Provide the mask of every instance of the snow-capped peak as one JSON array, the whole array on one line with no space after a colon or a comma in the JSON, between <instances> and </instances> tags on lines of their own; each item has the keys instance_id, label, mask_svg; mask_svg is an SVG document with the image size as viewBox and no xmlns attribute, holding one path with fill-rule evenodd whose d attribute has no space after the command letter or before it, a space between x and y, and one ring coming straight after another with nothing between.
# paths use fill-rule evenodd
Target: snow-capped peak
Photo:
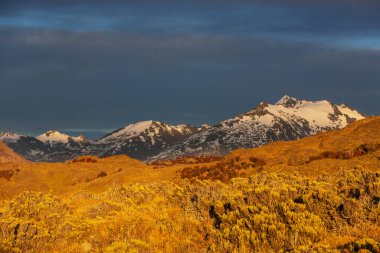
<instances>
[{"instance_id":1,"label":"snow-capped peak","mask_svg":"<svg viewBox=\"0 0 380 253\"><path fill-rule=\"evenodd\" d=\"M273 105L270 104L266 106L264 115L258 115L257 121L264 121L270 125L274 123L273 118L281 118L287 122L293 121L297 119L298 122L305 120L307 121L312 130L311 133L315 133L319 131L331 129L339 129L344 127L353 121L364 118L364 116L357 111L350 108L344 105L336 105L327 100L310 101L308 100L299 99L285 95L278 102Z\"/></svg>"},{"instance_id":2,"label":"snow-capped peak","mask_svg":"<svg viewBox=\"0 0 380 253\"><path fill-rule=\"evenodd\" d=\"M150 120L148 121L144 121L131 124L130 124L111 133L103 137L98 141L103 142L107 142L107 141L119 138L122 136L128 136L128 137L132 136L136 136L148 129L152 126L153 122L154 121Z\"/></svg>"},{"instance_id":3,"label":"snow-capped peak","mask_svg":"<svg viewBox=\"0 0 380 253\"><path fill-rule=\"evenodd\" d=\"M183 124L179 124L181 125L172 126L173 128L182 134L191 134L193 131L193 127L189 126L191 125Z\"/></svg>"},{"instance_id":4,"label":"snow-capped peak","mask_svg":"<svg viewBox=\"0 0 380 253\"><path fill-rule=\"evenodd\" d=\"M53 142L68 143L70 136L59 132L54 130L50 130L46 132L36 137L36 138L42 142L48 143L47 142L51 143Z\"/></svg>"},{"instance_id":5,"label":"snow-capped peak","mask_svg":"<svg viewBox=\"0 0 380 253\"><path fill-rule=\"evenodd\" d=\"M79 142L85 143L89 143L91 141L84 136L85 135L80 135L77 137L71 137L74 141Z\"/></svg>"},{"instance_id":6,"label":"snow-capped peak","mask_svg":"<svg viewBox=\"0 0 380 253\"><path fill-rule=\"evenodd\" d=\"M276 102L275 105L282 105L286 107L290 107L295 105L299 100L299 99L293 97L287 96L289 95L284 95L281 99Z\"/></svg>"},{"instance_id":7,"label":"snow-capped peak","mask_svg":"<svg viewBox=\"0 0 380 253\"><path fill-rule=\"evenodd\" d=\"M148 121L144 121L132 124L129 125L124 128L121 132L124 134L132 135L134 134L138 134L142 132L143 132L148 129L152 126L153 122L154 121L150 120Z\"/></svg>"},{"instance_id":8,"label":"snow-capped peak","mask_svg":"<svg viewBox=\"0 0 380 253\"><path fill-rule=\"evenodd\" d=\"M361 114L357 111L344 105L337 105L327 100L311 101L295 98L285 95L277 103L273 104L262 102L255 108L247 112L230 119L225 120L189 138L182 143L171 147L152 159L173 159L180 156L207 154L225 154L234 149L241 148L248 148L257 147L273 141L298 139L324 131L343 128L355 120L363 119L365 116Z\"/></svg>"},{"instance_id":9,"label":"snow-capped peak","mask_svg":"<svg viewBox=\"0 0 380 253\"><path fill-rule=\"evenodd\" d=\"M77 137L73 137L55 130L50 130L36 137L36 139L40 140L41 142L53 144L51 143L60 143L67 144L71 140L75 142L89 142L87 138L85 136L81 135Z\"/></svg>"},{"instance_id":10,"label":"snow-capped peak","mask_svg":"<svg viewBox=\"0 0 380 253\"><path fill-rule=\"evenodd\" d=\"M10 142L15 142L21 138L23 136L12 132L0 132L0 141L3 141L7 143Z\"/></svg>"},{"instance_id":11,"label":"snow-capped peak","mask_svg":"<svg viewBox=\"0 0 380 253\"><path fill-rule=\"evenodd\" d=\"M169 125L165 123L157 121L150 120L148 121L144 121L131 124L117 130L101 138L97 143L105 143L117 141L124 140L132 138L143 135L149 136L149 138L153 138L154 136L158 137L165 133L172 136L181 135L189 135L195 132L195 128L189 125L182 124L173 126L174 125Z\"/></svg>"},{"instance_id":12,"label":"snow-capped peak","mask_svg":"<svg viewBox=\"0 0 380 253\"><path fill-rule=\"evenodd\" d=\"M211 128L212 126L208 124L203 124L197 129L202 130L203 130Z\"/></svg>"}]
</instances>

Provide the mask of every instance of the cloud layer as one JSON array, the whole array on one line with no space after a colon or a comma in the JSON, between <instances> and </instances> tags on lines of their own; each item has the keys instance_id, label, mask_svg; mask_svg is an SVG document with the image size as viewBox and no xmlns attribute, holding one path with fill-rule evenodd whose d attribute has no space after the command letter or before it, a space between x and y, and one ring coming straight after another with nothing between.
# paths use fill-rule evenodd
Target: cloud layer
<instances>
[{"instance_id":1,"label":"cloud layer","mask_svg":"<svg viewBox=\"0 0 380 253\"><path fill-rule=\"evenodd\" d=\"M81 130L68 132L91 132L95 136L103 132L130 122L147 119L156 119L174 123L187 122L197 124L205 122L212 123L247 110L262 100L273 102L285 93L303 98L314 99L325 98L350 104L369 114L378 114L380 91L380 63L379 42L380 6L374 1L307 1L280 1L247 1L221 2L217 5L214 1L165 1L160 3L147 1L90 1L47 1L29 1L0 1L0 85L2 97L0 101L0 129L36 133L52 128L56 129Z\"/></svg>"}]
</instances>

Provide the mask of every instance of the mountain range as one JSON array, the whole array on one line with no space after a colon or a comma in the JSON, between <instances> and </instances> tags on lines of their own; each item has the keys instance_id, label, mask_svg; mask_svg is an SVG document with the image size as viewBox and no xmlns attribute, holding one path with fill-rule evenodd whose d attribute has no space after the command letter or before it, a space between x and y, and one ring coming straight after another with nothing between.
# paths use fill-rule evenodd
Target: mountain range
<instances>
[{"instance_id":1,"label":"mountain range","mask_svg":"<svg viewBox=\"0 0 380 253\"><path fill-rule=\"evenodd\" d=\"M274 104L262 102L256 107L245 113L211 126L206 124L199 127L188 125L171 125L161 122L152 120L134 123L114 131L96 140L90 140L83 136L74 137L52 130L36 137L7 132L0 132L0 141L4 142L16 152L33 161L55 162L69 160L81 155L93 155L101 157L123 154L142 160L161 160L174 159L181 156L208 155L223 155L233 150L243 148L254 148L274 141L299 139L323 131L341 129L356 120L363 119L365 115L343 104L335 104L327 100L311 101L285 96Z\"/></svg>"},{"instance_id":2,"label":"mountain range","mask_svg":"<svg viewBox=\"0 0 380 253\"><path fill-rule=\"evenodd\" d=\"M326 100L316 101L310 101L284 96L279 101L274 104L269 104L265 102L261 102L257 107L252 109L245 113L223 121L218 124L193 135L180 144L173 146L162 152L158 156L151 158L154 160L173 159L181 156L206 154L207 155L224 155L235 149L258 147L271 142L284 140L285 141L298 139L315 134L322 131L342 129L354 121L365 118L365 116L356 110L350 108L344 104L338 105Z\"/></svg>"}]
</instances>

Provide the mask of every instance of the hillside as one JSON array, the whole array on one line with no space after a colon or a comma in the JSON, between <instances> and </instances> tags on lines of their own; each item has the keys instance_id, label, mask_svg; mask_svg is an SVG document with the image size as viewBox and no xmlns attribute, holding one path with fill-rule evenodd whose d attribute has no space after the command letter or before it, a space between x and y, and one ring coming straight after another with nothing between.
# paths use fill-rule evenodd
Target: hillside
<instances>
[{"instance_id":1,"label":"hillside","mask_svg":"<svg viewBox=\"0 0 380 253\"><path fill-rule=\"evenodd\" d=\"M138 160L132 159L124 155L107 158L100 158L89 156L79 157L71 161L64 163L39 163L20 165L13 165L11 169L14 171L13 176L5 180L0 178L0 181L3 186L2 193L3 197L11 197L23 191L52 191L57 194L70 194L78 190L85 189L96 191L101 191L106 189L113 184L121 184L129 182L143 182L155 177L154 173L146 173L147 166Z\"/></svg>"},{"instance_id":2,"label":"hillside","mask_svg":"<svg viewBox=\"0 0 380 253\"><path fill-rule=\"evenodd\" d=\"M352 168L360 167L374 171L380 167L380 130L380 117L370 117L353 123L342 130L335 130L317 134L313 136L293 141L286 141L274 142L257 148L236 150L224 157L212 157L179 159L171 161L153 163L148 165L124 155L119 155L106 158L99 158L92 156L85 156L63 163L41 163L14 165L14 170L19 170L8 180L3 182L8 192L6 196L11 196L24 190L52 190L58 193L68 193L81 189L90 189L96 191L102 191L111 185L132 182L151 182L165 180L177 180L181 178L198 179L217 179L225 181L238 176L249 176L263 171L270 172L295 172L314 177L326 172L334 173L342 168ZM14 159L23 159L6 148L13 155Z\"/></svg>"},{"instance_id":3,"label":"hillside","mask_svg":"<svg viewBox=\"0 0 380 253\"><path fill-rule=\"evenodd\" d=\"M79 157L65 163L42 163L13 165L12 169L18 172L7 178L0 178L1 191L0 208L0 252L43 252L105 252L341 252L371 252L376 253L380 251L380 151L380 117L370 117L354 123L342 130L329 131L299 140L284 142L274 142L258 148L237 150L224 157L189 157L147 165L137 160L121 155L105 158L90 156Z\"/></svg>"},{"instance_id":4,"label":"hillside","mask_svg":"<svg viewBox=\"0 0 380 253\"><path fill-rule=\"evenodd\" d=\"M16 153L11 149L4 143L0 141L0 164L10 163L21 164L27 164L30 162L20 155Z\"/></svg>"},{"instance_id":5,"label":"hillside","mask_svg":"<svg viewBox=\"0 0 380 253\"><path fill-rule=\"evenodd\" d=\"M301 167L306 165L307 167L312 162L316 163L325 159L345 161L359 157L367 154L372 155L378 153L380 148L380 117L371 117L355 122L341 130L336 130L318 134L314 136L304 138L299 140L286 142L275 142L255 149L247 150L237 150L233 152L226 157L228 159L235 157L239 157L242 159L249 159L249 157L255 157L266 160L266 167L289 166Z\"/></svg>"},{"instance_id":6,"label":"hillside","mask_svg":"<svg viewBox=\"0 0 380 253\"><path fill-rule=\"evenodd\" d=\"M380 117L370 117L358 121L341 130L334 130L318 134L298 140L274 142L257 148L236 150L227 155L220 161L209 165L205 164L201 165L183 164L184 169L181 173L182 178L197 179L218 179L223 181L227 181L231 178L239 176L247 176L255 174L259 172L274 172L291 173L296 172L308 176L317 177L329 173L335 173L344 168L349 169L362 168L373 171L380 169Z\"/></svg>"}]
</instances>

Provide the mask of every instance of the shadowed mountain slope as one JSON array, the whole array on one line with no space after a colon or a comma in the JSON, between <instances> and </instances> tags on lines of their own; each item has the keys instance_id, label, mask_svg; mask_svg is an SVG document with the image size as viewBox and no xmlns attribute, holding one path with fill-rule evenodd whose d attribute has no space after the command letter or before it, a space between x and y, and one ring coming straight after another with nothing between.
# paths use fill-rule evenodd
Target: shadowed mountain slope
<instances>
[{"instance_id":1,"label":"shadowed mountain slope","mask_svg":"<svg viewBox=\"0 0 380 253\"><path fill-rule=\"evenodd\" d=\"M0 142L0 164L5 163L27 164L30 163L29 161L20 155L16 153L5 144L6 143Z\"/></svg>"}]
</instances>

